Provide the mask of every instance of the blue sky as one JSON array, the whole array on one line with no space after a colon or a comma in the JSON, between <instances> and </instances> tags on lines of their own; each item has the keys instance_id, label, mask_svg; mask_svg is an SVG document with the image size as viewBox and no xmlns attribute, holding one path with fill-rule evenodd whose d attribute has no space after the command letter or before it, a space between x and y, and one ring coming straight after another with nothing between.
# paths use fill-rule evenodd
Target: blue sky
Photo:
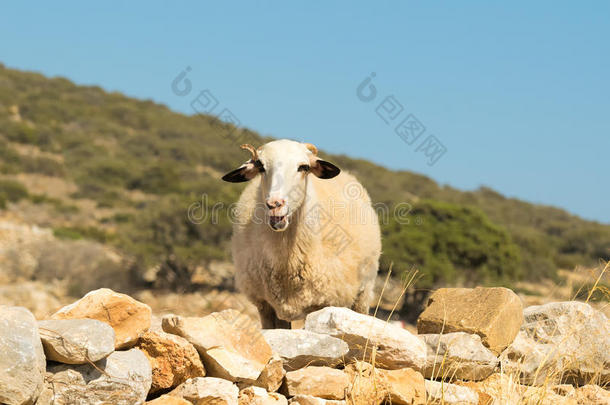
<instances>
[{"instance_id":1,"label":"blue sky","mask_svg":"<svg viewBox=\"0 0 610 405\"><path fill-rule=\"evenodd\" d=\"M460 189L474 189L484 184L512 197L561 207L586 218L610 223L610 189L608 155L610 148L610 2L516 2L497 4L481 1L444 3L438 2L187 2L131 1L86 5L82 2L22 2L5 3L0 14L0 61L11 67L67 77L80 84L94 84L140 98L153 99L183 113L192 113L190 101L206 88L219 100L219 109L228 107L242 124L263 134L312 142L327 151L370 159L391 168L416 171ZM427 130L410 146L393 131L396 125L411 113ZM433 166L418 147L432 134L447 150ZM178 96L171 91L172 80L188 66L193 90L188 96ZM377 96L372 102L362 102L356 95L357 86L373 71ZM376 112L377 106L390 96L403 107L402 113L385 115L388 125Z\"/></svg>"}]
</instances>

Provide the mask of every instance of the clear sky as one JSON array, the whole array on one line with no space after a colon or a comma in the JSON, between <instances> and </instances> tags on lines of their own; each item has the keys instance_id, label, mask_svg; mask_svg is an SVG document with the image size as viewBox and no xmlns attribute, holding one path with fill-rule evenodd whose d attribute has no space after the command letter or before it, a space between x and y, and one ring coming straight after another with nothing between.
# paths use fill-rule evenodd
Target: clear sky
<instances>
[{"instance_id":1,"label":"clear sky","mask_svg":"<svg viewBox=\"0 0 610 405\"><path fill-rule=\"evenodd\" d=\"M217 109L230 108L241 124L265 135L309 141L330 152L366 158L391 168L421 172L444 184L467 190L485 184L508 196L561 207L584 217L610 223L610 2L595 1L579 2L540 1L534 2L390 2L178 2L144 1L86 3L81 1L4 3L0 12L0 59L6 66L66 77L80 84L94 84L132 96L156 100L179 112L192 113L190 104L200 91L208 89L219 102ZM409 145L394 132L395 127L411 113L427 130ZM425 154L417 148L432 134L447 150L431 167ZM192 91L187 97L172 93L171 82L188 65ZM375 99L366 103L357 96L357 86L374 71Z\"/></svg>"}]
</instances>

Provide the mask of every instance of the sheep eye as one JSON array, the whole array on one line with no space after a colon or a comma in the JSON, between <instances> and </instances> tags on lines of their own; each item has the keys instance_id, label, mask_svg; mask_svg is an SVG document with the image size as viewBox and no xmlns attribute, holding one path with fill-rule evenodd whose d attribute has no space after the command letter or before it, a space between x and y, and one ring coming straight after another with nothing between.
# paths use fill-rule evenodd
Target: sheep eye
<instances>
[{"instance_id":1,"label":"sheep eye","mask_svg":"<svg viewBox=\"0 0 610 405\"><path fill-rule=\"evenodd\" d=\"M301 172L306 172L310 170L310 166L305 164L306 165L301 165L298 167L298 171Z\"/></svg>"}]
</instances>

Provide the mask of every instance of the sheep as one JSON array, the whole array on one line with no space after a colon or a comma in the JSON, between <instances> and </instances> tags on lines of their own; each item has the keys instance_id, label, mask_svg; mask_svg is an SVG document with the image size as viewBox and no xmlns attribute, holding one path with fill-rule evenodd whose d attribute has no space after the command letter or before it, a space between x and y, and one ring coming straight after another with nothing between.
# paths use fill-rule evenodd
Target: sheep
<instances>
[{"instance_id":1,"label":"sheep","mask_svg":"<svg viewBox=\"0 0 610 405\"><path fill-rule=\"evenodd\" d=\"M307 314L327 306L347 307L361 313L368 313L378 268L381 249L380 231L377 216L366 191L356 178L317 156L317 148L310 144L283 139L270 142L256 149L251 145L241 145L242 149L248 150L252 156L245 164L223 176L223 180L231 182L250 182L241 195L234 211L232 254L236 271L235 280L237 289L257 306L263 328L290 328L290 322L304 319Z\"/></svg>"}]
</instances>

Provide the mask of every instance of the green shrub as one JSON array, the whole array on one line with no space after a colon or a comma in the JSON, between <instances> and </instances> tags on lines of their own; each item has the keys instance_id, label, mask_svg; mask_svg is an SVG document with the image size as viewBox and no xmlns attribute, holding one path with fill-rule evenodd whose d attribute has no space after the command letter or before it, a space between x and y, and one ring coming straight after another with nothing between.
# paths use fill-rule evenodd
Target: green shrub
<instances>
[{"instance_id":1,"label":"green shrub","mask_svg":"<svg viewBox=\"0 0 610 405\"><path fill-rule=\"evenodd\" d=\"M20 183L16 181L10 180L0 180L0 192L4 197L6 201L16 202L24 198L27 198L29 194L26 188Z\"/></svg>"}]
</instances>

